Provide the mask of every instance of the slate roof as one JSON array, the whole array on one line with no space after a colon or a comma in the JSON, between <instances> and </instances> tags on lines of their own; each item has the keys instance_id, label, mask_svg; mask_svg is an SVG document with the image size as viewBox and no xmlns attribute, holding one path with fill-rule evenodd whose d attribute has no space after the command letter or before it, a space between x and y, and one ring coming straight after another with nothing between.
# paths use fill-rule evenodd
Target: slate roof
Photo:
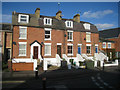
<instances>
[{"instance_id":1,"label":"slate roof","mask_svg":"<svg viewBox=\"0 0 120 90\"><path fill-rule=\"evenodd\" d=\"M99 31L99 34L100 38L114 38L119 36L120 32L120 28L112 28L114 29L110 29Z\"/></svg>"},{"instance_id":2,"label":"slate roof","mask_svg":"<svg viewBox=\"0 0 120 90\"><path fill-rule=\"evenodd\" d=\"M91 25L91 29L90 30L86 30L83 25L84 23L88 23L88 22L80 21L80 23L74 22L73 19L68 19L62 18L62 20L59 20L54 17L56 16L48 16L40 15L40 17L38 20L35 15L36 14L32 14L20 13L13 13L12 22L13 25L22 25L35 27L42 28L50 28L62 30L70 30L84 32L89 32L98 33L98 28L97 30L96 26L90 23L88 24L91 24L90 27ZM19 23L18 20L18 14L22 14L29 15L29 23L27 24ZM51 26L47 25L44 25L43 21L44 17L52 18L52 25ZM66 28L65 23L66 20L70 20L73 21L73 28Z\"/></svg>"},{"instance_id":3,"label":"slate roof","mask_svg":"<svg viewBox=\"0 0 120 90\"><path fill-rule=\"evenodd\" d=\"M8 31L11 32L12 30L12 25L9 23L0 23L0 30L4 31Z\"/></svg>"},{"instance_id":4,"label":"slate roof","mask_svg":"<svg viewBox=\"0 0 120 90\"><path fill-rule=\"evenodd\" d=\"M108 42L115 43L115 41L108 40L103 38L99 38L99 41L102 42Z\"/></svg>"}]
</instances>

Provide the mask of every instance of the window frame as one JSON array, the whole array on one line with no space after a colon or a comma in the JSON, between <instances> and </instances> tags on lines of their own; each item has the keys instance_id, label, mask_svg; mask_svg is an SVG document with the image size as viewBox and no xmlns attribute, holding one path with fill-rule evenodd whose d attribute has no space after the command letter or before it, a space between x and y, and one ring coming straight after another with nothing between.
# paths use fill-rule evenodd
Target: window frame
<instances>
[{"instance_id":1,"label":"window frame","mask_svg":"<svg viewBox=\"0 0 120 90\"><path fill-rule=\"evenodd\" d=\"M91 48L91 44L86 44L86 53L87 55L91 55ZM90 48L90 53L87 53L87 46L89 46Z\"/></svg>"},{"instance_id":2,"label":"window frame","mask_svg":"<svg viewBox=\"0 0 120 90\"><path fill-rule=\"evenodd\" d=\"M103 42L102 44L102 48L106 48L106 42ZM103 47L103 44L105 44L105 47Z\"/></svg>"},{"instance_id":3,"label":"window frame","mask_svg":"<svg viewBox=\"0 0 120 90\"><path fill-rule=\"evenodd\" d=\"M27 39L27 27L25 26L19 26L19 39ZM21 34L20 29L23 28L26 30L26 37L25 38L21 37L20 36L20 32Z\"/></svg>"},{"instance_id":4,"label":"window frame","mask_svg":"<svg viewBox=\"0 0 120 90\"><path fill-rule=\"evenodd\" d=\"M18 22L21 23L29 23L29 15L21 14L19 14L18 18ZM21 16L26 16L26 21L21 21Z\"/></svg>"},{"instance_id":5,"label":"window frame","mask_svg":"<svg viewBox=\"0 0 120 90\"><path fill-rule=\"evenodd\" d=\"M19 47L19 56L26 56L27 54L27 42L19 42L19 46L20 45L26 45L25 50L25 54L20 54L20 46Z\"/></svg>"},{"instance_id":6,"label":"window frame","mask_svg":"<svg viewBox=\"0 0 120 90\"><path fill-rule=\"evenodd\" d=\"M71 28L73 28L73 21L65 21L66 27ZM67 23L69 23L69 27L68 24Z\"/></svg>"},{"instance_id":7,"label":"window frame","mask_svg":"<svg viewBox=\"0 0 120 90\"><path fill-rule=\"evenodd\" d=\"M44 25L52 25L52 18L46 18L45 16L44 21ZM48 23L48 19L50 19L50 23ZM47 19L47 24L46 22Z\"/></svg>"},{"instance_id":8,"label":"window frame","mask_svg":"<svg viewBox=\"0 0 120 90\"><path fill-rule=\"evenodd\" d=\"M83 24L83 25L86 30L90 30L91 26L90 24L86 23Z\"/></svg>"},{"instance_id":9,"label":"window frame","mask_svg":"<svg viewBox=\"0 0 120 90\"><path fill-rule=\"evenodd\" d=\"M69 30L67 30L67 41L73 41L73 31ZM68 35L68 33L72 33L72 38L71 40L69 35L71 34ZM68 39L68 37L69 37L69 38Z\"/></svg>"},{"instance_id":10,"label":"window frame","mask_svg":"<svg viewBox=\"0 0 120 90\"><path fill-rule=\"evenodd\" d=\"M45 38L45 37L44 35L44 40L51 40L51 30L53 29L49 28L44 28L44 31L50 31L50 38L49 39ZM48 33L47 35L49 35ZM45 35L46 35L46 34L45 33Z\"/></svg>"},{"instance_id":11,"label":"window frame","mask_svg":"<svg viewBox=\"0 0 120 90\"><path fill-rule=\"evenodd\" d=\"M111 43L109 42L108 42L108 48L112 48L111 47ZM109 46L110 44L110 47Z\"/></svg>"},{"instance_id":12,"label":"window frame","mask_svg":"<svg viewBox=\"0 0 120 90\"><path fill-rule=\"evenodd\" d=\"M91 42L91 32L86 32L86 42ZM87 36L88 35L90 35L90 41L88 41Z\"/></svg>"},{"instance_id":13,"label":"window frame","mask_svg":"<svg viewBox=\"0 0 120 90\"><path fill-rule=\"evenodd\" d=\"M51 56L51 52L52 54L51 50L52 52L51 47L51 43L44 43L45 46L44 51L44 56ZM45 51L46 53L45 49L46 51L46 46L50 46L50 54L46 54Z\"/></svg>"},{"instance_id":14,"label":"window frame","mask_svg":"<svg viewBox=\"0 0 120 90\"><path fill-rule=\"evenodd\" d=\"M67 55L69 56L73 56L73 44L67 44ZM68 46L72 46L72 53L68 53Z\"/></svg>"}]
</instances>

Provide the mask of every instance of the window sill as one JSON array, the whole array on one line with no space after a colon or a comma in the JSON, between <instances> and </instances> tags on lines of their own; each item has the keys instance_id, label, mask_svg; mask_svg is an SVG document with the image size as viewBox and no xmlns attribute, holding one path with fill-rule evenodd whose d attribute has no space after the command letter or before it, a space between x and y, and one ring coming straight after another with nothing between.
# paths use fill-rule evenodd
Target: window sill
<instances>
[{"instance_id":1,"label":"window sill","mask_svg":"<svg viewBox=\"0 0 120 90\"><path fill-rule=\"evenodd\" d=\"M73 56L73 54L66 54L69 56Z\"/></svg>"},{"instance_id":2,"label":"window sill","mask_svg":"<svg viewBox=\"0 0 120 90\"><path fill-rule=\"evenodd\" d=\"M45 41L49 41L47 40L51 41L51 39L44 39Z\"/></svg>"},{"instance_id":3,"label":"window sill","mask_svg":"<svg viewBox=\"0 0 120 90\"><path fill-rule=\"evenodd\" d=\"M18 38L21 39L27 40L27 38Z\"/></svg>"},{"instance_id":4,"label":"window sill","mask_svg":"<svg viewBox=\"0 0 120 90\"><path fill-rule=\"evenodd\" d=\"M66 40L69 41L74 41L72 40Z\"/></svg>"},{"instance_id":5,"label":"window sill","mask_svg":"<svg viewBox=\"0 0 120 90\"><path fill-rule=\"evenodd\" d=\"M90 43L92 41L85 41Z\"/></svg>"},{"instance_id":6,"label":"window sill","mask_svg":"<svg viewBox=\"0 0 120 90\"><path fill-rule=\"evenodd\" d=\"M21 56L27 56L25 55L18 55Z\"/></svg>"},{"instance_id":7,"label":"window sill","mask_svg":"<svg viewBox=\"0 0 120 90\"><path fill-rule=\"evenodd\" d=\"M46 54L43 56L51 56L51 54Z\"/></svg>"}]
</instances>

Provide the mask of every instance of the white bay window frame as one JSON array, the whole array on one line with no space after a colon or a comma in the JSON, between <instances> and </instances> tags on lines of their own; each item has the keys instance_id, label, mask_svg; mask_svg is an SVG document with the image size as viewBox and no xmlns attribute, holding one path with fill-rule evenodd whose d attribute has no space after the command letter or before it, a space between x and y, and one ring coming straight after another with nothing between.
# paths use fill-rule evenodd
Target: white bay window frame
<instances>
[{"instance_id":1,"label":"white bay window frame","mask_svg":"<svg viewBox=\"0 0 120 90\"><path fill-rule=\"evenodd\" d=\"M67 47L67 55L69 56L73 56L73 50L73 44L69 44L68 42ZM72 49L70 49L72 52L72 53L68 53L69 50L68 46L71 46L72 48Z\"/></svg>"},{"instance_id":2,"label":"white bay window frame","mask_svg":"<svg viewBox=\"0 0 120 90\"><path fill-rule=\"evenodd\" d=\"M73 31L69 30L67 30L67 35L68 33L67 40L68 41L73 41ZM72 33L72 37L71 35Z\"/></svg>"},{"instance_id":3,"label":"white bay window frame","mask_svg":"<svg viewBox=\"0 0 120 90\"><path fill-rule=\"evenodd\" d=\"M51 43L44 43L45 47L44 57L45 56L51 56ZM49 49L49 51L50 49L49 54L47 50ZM48 47L47 48L47 46L48 46Z\"/></svg>"},{"instance_id":4,"label":"white bay window frame","mask_svg":"<svg viewBox=\"0 0 120 90\"><path fill-rule=\"evenodd\" d=\"M19 26L19 39L27 39L27 27L23 26ZM22 37L23 34L25 37ZM24 31L23 32L23 30L24 30Z\"/></svg>"},{"instance_id":5,"label":"white bay window frame","mask_svg":"<svg viewBox=\"0 0 120 90\"><path fill-rule=\"evenodd\" d=\"M91 32L86 32L86 42L91 42Z\"/></svg>"},{"instance_id":6,"label":"white bay window frame","mask_svg":"<svg viewBox=\"0 0 120 90\"><path fill-rule=\"evenodd\" d=\"M19 56L26 56L27 55L26 51L27 53L27 42L19 42ZM25 45L25 47L24 48L20 48L20 45ZM26 54L21 54L20 52L24 52Z\"/></svg>"},{"instance_id":7,"label":"white bay window frame","mask_svg":"<svg viewBox=\"0 0 120 90\"><path fill-rule=\"evenodd\" d=\"M45 38L46 36L47 35L49 35L50 37L50 38L46 38L43 40L51 40L51 32L52 29L50 28L44 28L45 31L49 31L50 33L50 34L46 34L45 32Z\"/></svg>"}]
</instances>

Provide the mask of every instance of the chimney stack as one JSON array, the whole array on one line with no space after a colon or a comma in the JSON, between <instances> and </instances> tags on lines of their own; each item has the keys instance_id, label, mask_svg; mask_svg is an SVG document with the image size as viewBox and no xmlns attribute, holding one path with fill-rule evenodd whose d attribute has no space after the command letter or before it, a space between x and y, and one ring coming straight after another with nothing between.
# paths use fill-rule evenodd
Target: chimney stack
<instances>
[{"instance_id":1,"label":"chimney stack","mask_svg":"<svg viewBox=\"0 0 120 90\"><path fill-rule=\"evenodd\" d=\"M63 19L61 17L61 13L63 12L59 11L56 13L56 14L55 18L59 20Z\"/></svg>"},{"instance_id":2,"label":"chimney stack","mask_svg":"<svg viewBox=\"0 0 120 90\"><path fill-rule=\"evenodd\" d=\"M38 8L35 10L35 14L37 18L40 18L40 8Z\"/></svg>"},{"instance_id":3,"label":"chimney stack","mask_svg":"<svg viewBox=\"0 0 120 90\"><path fill-rule=\"evenodd\" d=\"M80 23L80 14L76 14L73 18L73 21Z\"/></svg>"}]
</instances>

